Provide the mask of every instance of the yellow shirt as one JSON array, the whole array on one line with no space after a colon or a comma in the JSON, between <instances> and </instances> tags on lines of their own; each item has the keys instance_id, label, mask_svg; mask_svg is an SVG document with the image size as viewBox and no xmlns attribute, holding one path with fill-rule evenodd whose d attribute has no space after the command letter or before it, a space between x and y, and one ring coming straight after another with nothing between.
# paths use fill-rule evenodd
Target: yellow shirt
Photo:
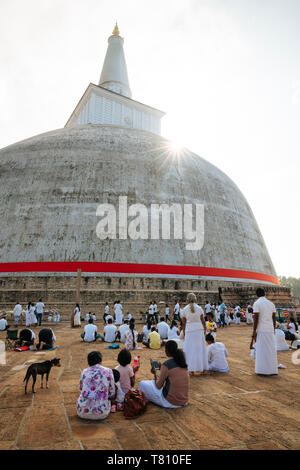
<instances>
[{"instance_id":1,"label":"yellow shirt","mask_svg":"<svg viewBox=\"0 0 300 470\"><path fill-rule=\"evenodd\" d=\"M210 330L214 330L215 329L214 322L209 322L208 320L207 325L207 329Z\"/></svg>"},{"instance_id":2,"label":"yellow shirt","mask_svg":"<svg viewBox=\"0 0 300 470\"><path fill-rule=\"evenodd\" d=\"M149 341L150 341L149 346L152 349L159 349L161 345L161 341L160 336L156 331L154 331L150 333L148 337Z\"/></svg>"}]
</instances>

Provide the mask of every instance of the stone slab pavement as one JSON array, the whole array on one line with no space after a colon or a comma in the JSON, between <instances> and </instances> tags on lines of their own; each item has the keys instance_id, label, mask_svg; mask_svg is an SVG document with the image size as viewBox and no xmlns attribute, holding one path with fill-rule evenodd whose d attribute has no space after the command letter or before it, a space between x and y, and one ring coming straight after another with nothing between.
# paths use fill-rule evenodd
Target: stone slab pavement
<instances>
[{"instance_id":1,"label":"stone slab pavement","mask_svg":"<svg viewBox=\"0 0 300 470\"><path fill-rule=\"evenodd\" d=\"M117 365L118 350L105 350L107 344L99 342L92 344L83 343L80 338L81 329L71 329L68 322L53 326L59 349L42 353L27 351L22 353L6 352L6 364L0 364L0 449L115 449L119 450L146 449L166 450L219 449L300 449L300 395L299 390L300 366L292 363L292 351L278 352L278 361L287 367L279 371L279 376L263 377L254 375L254 362L250 358L249 345L252 328L244 324L231 326L217 331L217 340L224 342L228 350L230 371L226 374L214 373L191 378L189 407L168 410L149 404L145 413L134 420L126 420L121 412L111 414L104 422L84 421L76 416L76 403L81 370L87 367L87 354L94 349L103 353L103 365L112 368ZM33 362L40 362L54 357L61 358L62 367L52 369L49 382L49 389L39 389L41 379L37 379L36 394L32 395L29 381L29 393L25 396L23 381L27 367ZM149 359L153 358L161 361L165 359L164 348L153 352L145 348L137 353L141 355L141 367L136 380L151 379ZM4 340L7 334L0 331L0 340ZM103 325L98 321L98 330L102 331ZM138 325L138 330L142 330L142 325Z\"/></svg>"}]
</instances>

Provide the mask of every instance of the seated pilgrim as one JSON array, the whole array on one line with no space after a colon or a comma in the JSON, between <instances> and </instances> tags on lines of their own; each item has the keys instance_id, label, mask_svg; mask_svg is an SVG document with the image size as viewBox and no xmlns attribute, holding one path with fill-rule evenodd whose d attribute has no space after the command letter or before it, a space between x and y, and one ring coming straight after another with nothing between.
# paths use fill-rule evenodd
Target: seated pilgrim
<instances>
[{"instance_id":1,"label":"seated pilgrim","mask_svg":"<svg viewBox=\"0 0 300 470\"><path fill-rule=\"evenodd\" d=\"M104 336L99 334L97 334L97 327L98 326L94 325L93 320L94 319L90 318L88 323L84 328L84 333L81 334L81 338L82 338L84 342L93 342L100 338L104 341Z\"/></svg>"},{"instance_id":2,"label":"seated pilgrim","mask_svg":"<svg viewBox=\"0 0 300 470\"><path fill-rule=\"evenodd\" d=\"M112 318L110 318L108 319L108 323L104 328L104 340L105 342L114 343L116 339L117 335L117 328L116 326L112 324ZM106 319L107 321L107 316Z\"/></svg>"},{"instance_id":3,"label":"seated pilgrim","mask_svg":"<svg viewBox=\"0 0 300 470\"><path fill-rule=\"evenodd\" d=\"M224 344L220 342L216 342L212 334L208 333L206 336L206 341L208 345L207 352L208 350L208 362L209 370L216 372L220 372L224 373L229 371L229 367L227 361L228 353Z\"/></svg>"},{"instance_id":4,"label":"seated pilgrim","mask_svg":"<svg viewBox=\"0 0 300 470\"><path fill-rule=\"evenodd\" d=\"M166 355L168 359L162 364L158 363L158 367L160 368L160 375L158 376L158 371L152 364L151 372L154 376L154 380L141 381L139 385L139 390L144 392L147 400L153 403L166 408L178 408L187 405L189 392L189 375L184 353L179 349L175 341L170 340L166 343L165 348Z\"/></svg>"}]
</instances>

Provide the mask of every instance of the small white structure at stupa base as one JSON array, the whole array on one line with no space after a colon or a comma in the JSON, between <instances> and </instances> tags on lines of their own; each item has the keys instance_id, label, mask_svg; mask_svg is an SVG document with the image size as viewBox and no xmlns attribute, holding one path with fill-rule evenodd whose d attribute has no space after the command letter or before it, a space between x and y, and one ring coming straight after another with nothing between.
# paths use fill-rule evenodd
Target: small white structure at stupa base
<instances>
[{"instance_id":1,"label":"small white structure at stupa base","mask_svg":"<svg viewBox=\"0 0 300 470\"><path fill-rule=\"evenodd\" d=\"M116 23L113 33L108 40L108 46L98 86L90 83L84 94L64 127L73 127L79 125L93 124L112 125L122 126L135 129L148 131L160 135L161 131L161 125L160 121L165 113L159 110L139 102L131 99L131 92L129 84L126 62L123 47L124 39L120 36L118 27Z\"/></svg>"}]
</instances>

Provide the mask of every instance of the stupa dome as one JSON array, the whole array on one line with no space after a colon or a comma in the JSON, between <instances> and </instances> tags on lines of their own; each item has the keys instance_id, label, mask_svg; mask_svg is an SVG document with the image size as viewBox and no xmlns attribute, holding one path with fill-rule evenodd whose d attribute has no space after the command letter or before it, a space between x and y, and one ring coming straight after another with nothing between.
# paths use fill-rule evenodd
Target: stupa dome
<instances>
[{"instance_id":1,"label":"stupa dome","mask_svg":"<svg viewBox=\"0 0 300 470\"><path fill-rule=\"evenodd\" d=\"M87 124L64 128L33 137L2 149L0 155L1 231L0 255L2 272L34 271L65 272L80 268L87 272L144 274L156 276L196 276L276 283L276 274L261 234L250 207L238 188L224 173L204 159L185 149L178 153L171 151L169 140L148 131L113 125L99 125ZM186 248L187 240L183 238L157 239L120 239L118 218L115 239L100 239L96 229L100 219L97 210L99 205L106 203L118 208L120 198L127 197L128 208L134 204L143 204L149 211L152 204L180 205L183 209L185 204L203 207L202 249L192 250Z\"/></svg>"}]
</instances>

